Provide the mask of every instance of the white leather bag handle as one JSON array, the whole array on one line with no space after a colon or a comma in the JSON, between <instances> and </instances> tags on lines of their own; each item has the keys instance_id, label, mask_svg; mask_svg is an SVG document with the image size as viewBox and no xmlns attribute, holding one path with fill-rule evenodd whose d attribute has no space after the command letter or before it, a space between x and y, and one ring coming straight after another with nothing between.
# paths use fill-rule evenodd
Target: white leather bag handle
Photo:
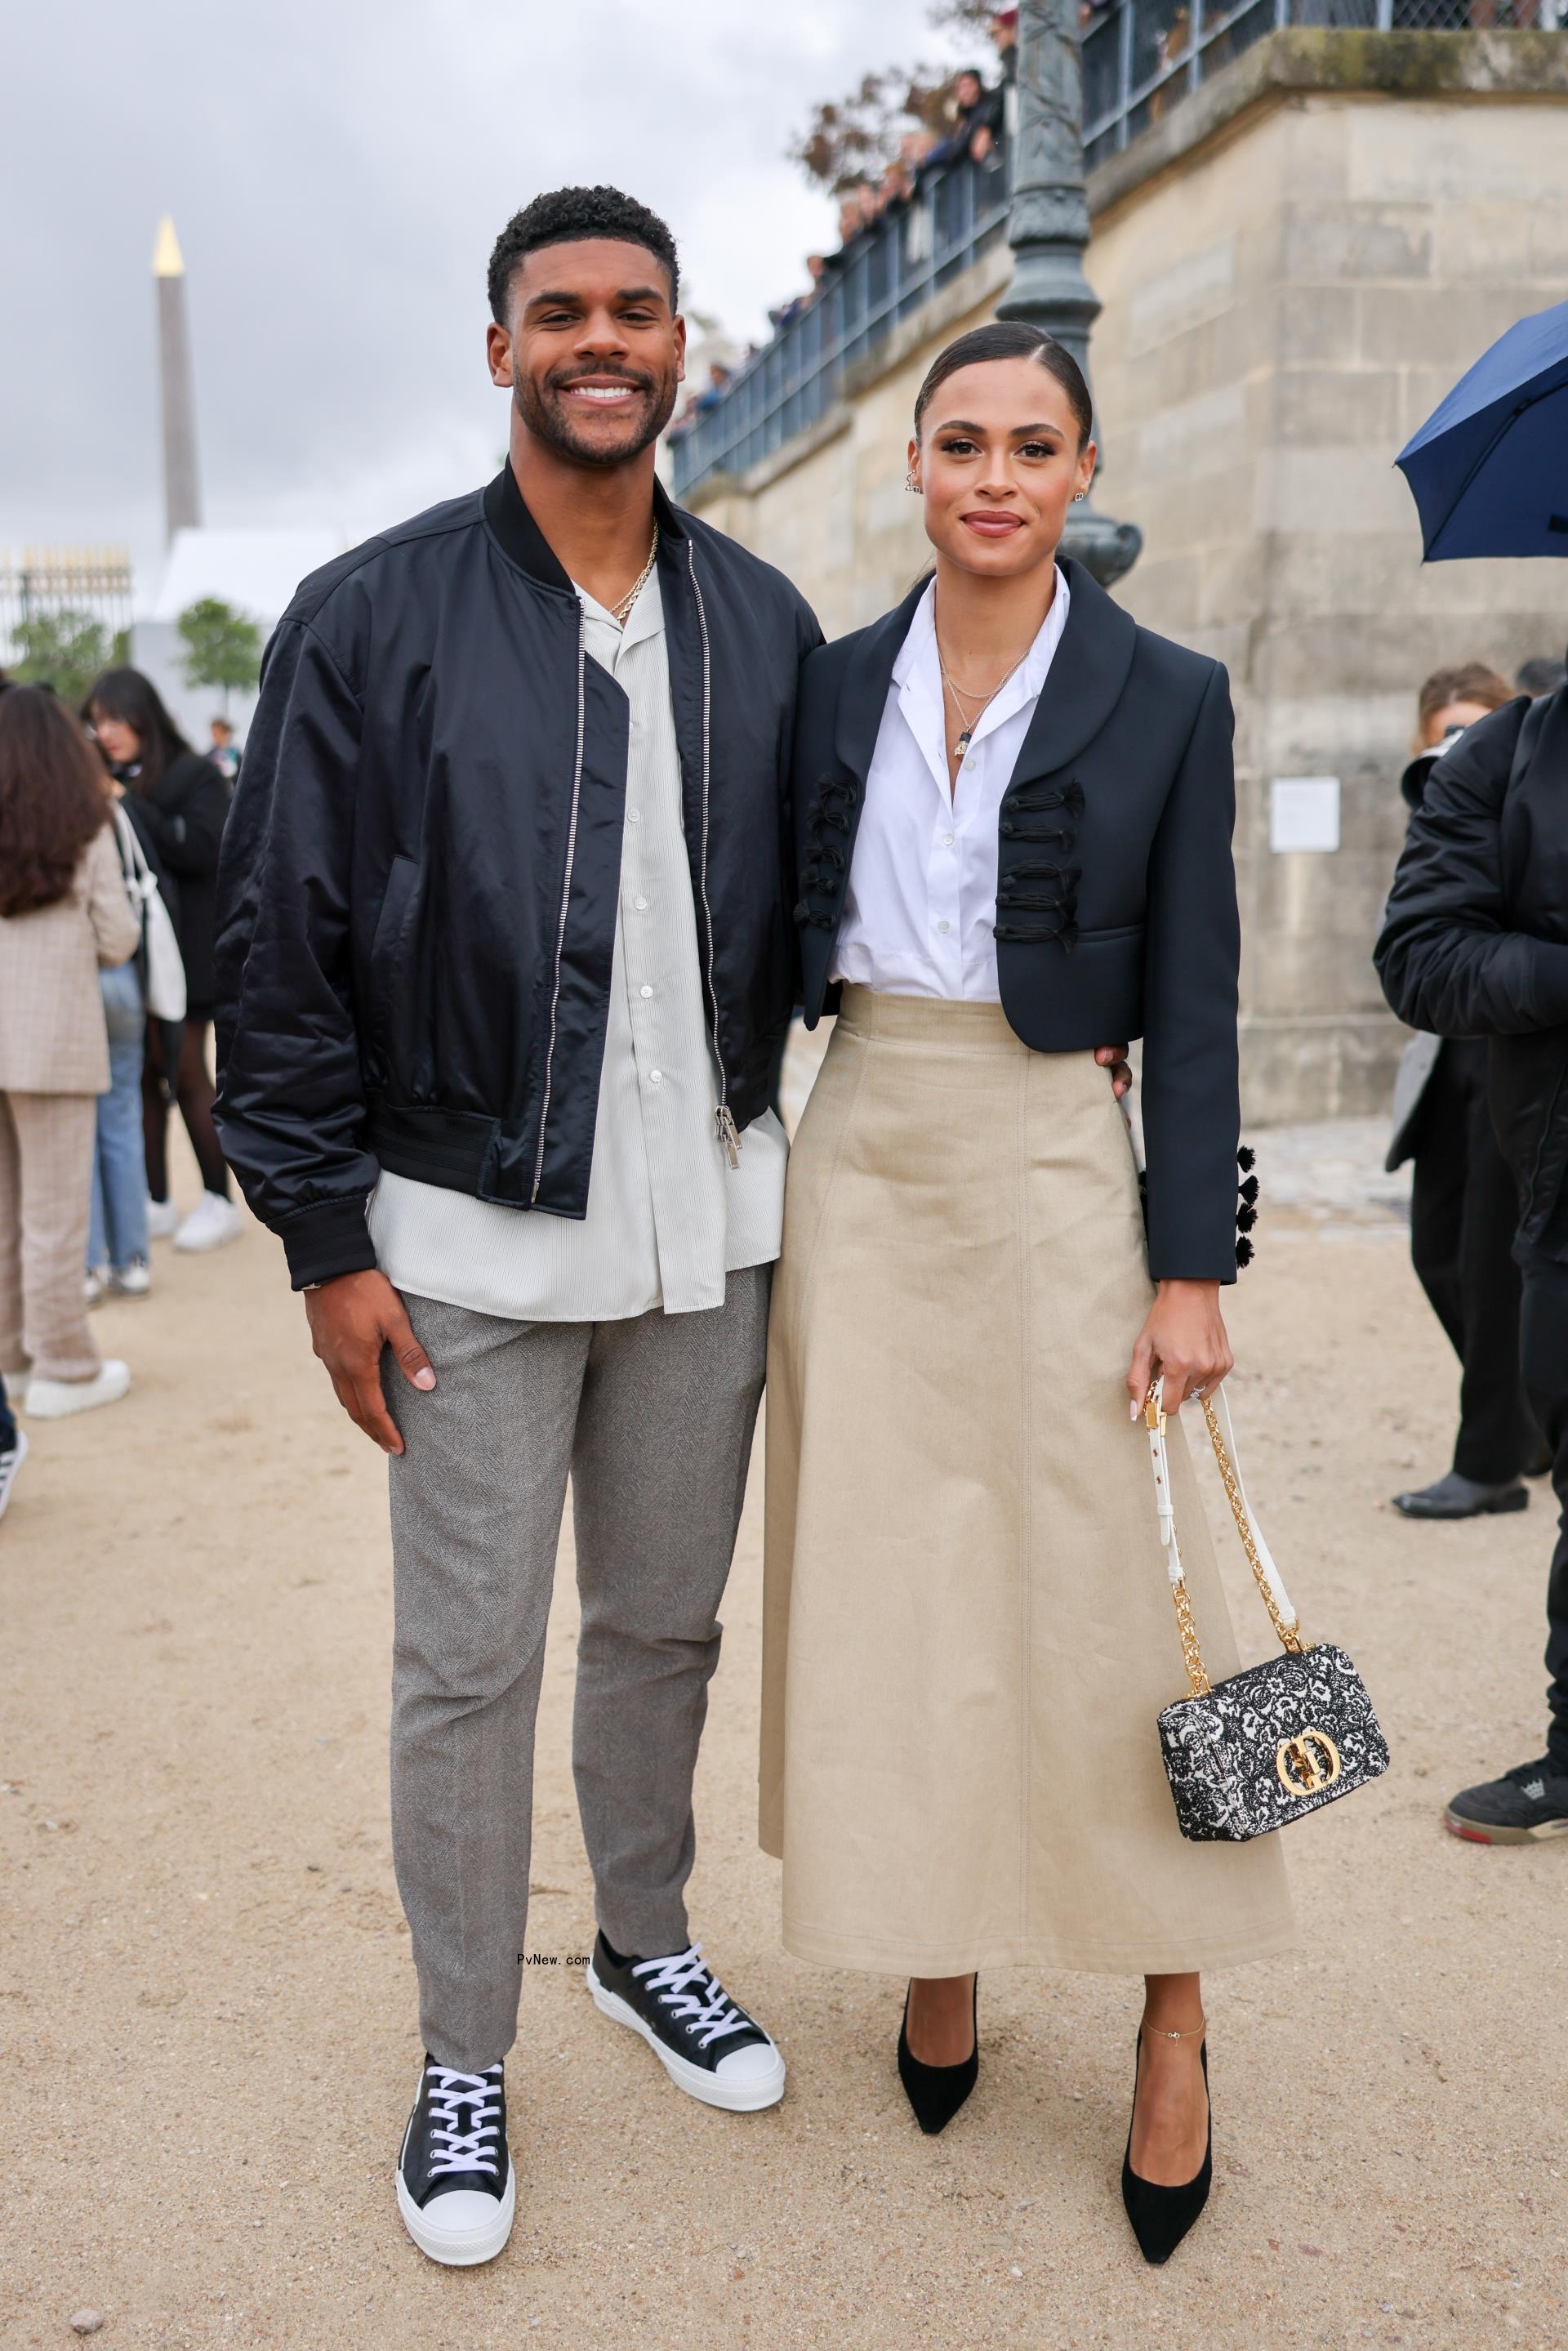
<instances>
[{"instance_id":1,"label":"white leather bag handle","mask_svg":"<svg viewBox=\"0 0 1568 2351\"><path fill-rule=\"evenodd\" d=\"M1241 1540L1282 1647L1296 1654L1302 1649L1298 1619L1269 1548L1251 1511L1241 1480L1228 1400L1223 1383L1200 1400L1210 1437ZM1178 1538L1166 1435L1162 1377L1150 1389L1145 1411L1158 1525L1189 1678L1196 1695L1210 1687L1202 1665L1186 1589Z\"/></svg>"}]
</instances>

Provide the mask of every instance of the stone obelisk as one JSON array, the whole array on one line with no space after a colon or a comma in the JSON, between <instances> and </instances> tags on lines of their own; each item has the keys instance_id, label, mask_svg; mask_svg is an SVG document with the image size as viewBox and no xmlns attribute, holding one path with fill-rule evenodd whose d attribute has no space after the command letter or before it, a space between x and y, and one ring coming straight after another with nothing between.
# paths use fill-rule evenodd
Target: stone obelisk
<instances>
[{"instance_id":1,"label":"stone obelisk","mask_svg":"<svg viewBox=\"0 0 1568 2351\"><path fill-rule=\"evenodd\" d=\"M1023 319L1046 330L1067 348L1087 377L1090 330L1101 307L1084 272L1082 257L1090 233L1082 136L1083 109L1078 0L1022 0L1018 14L1018 122L1014 147L1009 242L1014 253L1013 280L997 309L1000 318ZM1130 569L1141 549L1142 534L1135 524L1115 521L1096 510L1092 497L1071 508L1063 544L1106 587Z\"/></svg>"},{"instance_id":2,"label":"stone obelisk","mask_svg":"<svg viewBox=\"0 0 1568 2351\"><path fill-rule=\"evenodd\" d=\"M171 544L180 528L200 526L202 518L197 452L193 381L184 264L171 218L166 215L160 224L153 259L157 293L166 535Z\"/></svg>"}]
</instances>

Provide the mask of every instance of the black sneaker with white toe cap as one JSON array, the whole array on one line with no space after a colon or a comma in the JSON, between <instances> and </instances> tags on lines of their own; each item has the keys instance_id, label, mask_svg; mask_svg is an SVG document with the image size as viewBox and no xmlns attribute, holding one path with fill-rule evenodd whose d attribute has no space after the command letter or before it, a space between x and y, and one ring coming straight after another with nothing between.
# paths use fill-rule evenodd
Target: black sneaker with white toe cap
<instances>
[{"instance_id":1,"label":"black sneaker with white toe cap","mask_svg":"<svg viewBox=\"0 0 1568 2351\"><path fill-rule=\"evenodd\" d=\"M702 1964L700 1944L667 1957L645 1959L618 1954L599 1933L587 1970L588 1988L598 2011L642 2035L678 2086L703 2103L732 2112L756 2111L774 2105L784 2095L784 2064L768 2033L726 1995L713 1972Z\"/></svg>"},{"instance_id":2,"label":"black sneaker with white toe cap","mask_svg":"<svg viewBox=\"0 0 1568 2351\"><path fill-rule=\"evenodd\" d=\"M431 2259L444 2265L463 2266L485 2262L502 2252L512 2231L516 2186L507 2147L503 2064L498 2064L476 2074L441 2066L427 2054L420 2089L400 2151L396 2183L399 2210L413 2242Z\"/></svg>"}]
</instances>

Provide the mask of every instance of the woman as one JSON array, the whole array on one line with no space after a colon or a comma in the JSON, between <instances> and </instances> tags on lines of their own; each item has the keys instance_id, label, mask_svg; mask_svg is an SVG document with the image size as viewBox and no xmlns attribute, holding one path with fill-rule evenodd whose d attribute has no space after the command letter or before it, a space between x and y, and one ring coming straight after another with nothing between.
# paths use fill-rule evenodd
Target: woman
<instances>
[{"instance_id":1,"label":"woman","mask_svg":"<svg viewBox=\"0 0 1568 2351\"><path fill-rule=\"evenodd\" d=\"M140 956L99 975L109 1057L110 1084L98 1100L86 1290L91 1306L109 1294L138 1299L150 1294L148 1196L141 1102L146 1019ZM130 893L135 883L134 843L124 808L117 802L110 806L116 847ZM131 899L140 924L140 899Z\"/></svg>"},{"instance_id":2,"label":"woman","mask_svg":"<svg viewBox=\"0 0 1568 2351\"><path fill-rule=\"evenodd\" d=\"M797 737L804 1007L808 1024L837 1000L839 1018L793 1154L770 1351L763 1844L784 1859L784 1943L807 1959L909 1976L898 2069L922 2127L941 2128L976 2078L976 1970L1018 1963L1144 1975L1147 1988L1123 2197L1147 2258L1162 2261L1201 2209L1210 2176L1200 1968L1282 1951L1292 1933L1278 1849L1184 1844L1161 1766L1154 1718L1183 1684L1138 1414L1156 1374L1172 1411L1231 1368L1218 1289L1236 1272L1238 921L1231 862L1231 716L1223 670L1138 628L1075 561L1055 559L1068 507L1094 474L1089 394L1069 354L1029 326L979 328L939 355L918 397L907 486L921 497L936 571L882 622L808 658ZM1179 1440L1171 1457L1199 1623L1214 1626L1222 1673L1238 1663L1189 1462ZM1092 1051L1098 1038L1143 1034L1147 1238L1126 1124Z\"/></svg>"},{"instance_id":3,"label":"woman","mask_svg":"<svg viewBox=\"0 0 1568 2351\"><path fill-rule=\"evenodd\" d=\"M181 1250L207 1251L235 1238L243 1228L213 1123L214 1087L207 1066L207 1039L213 1002L213 953L217 863L230 798L228 784L211 761L193 751L180 733L151 682L134 669L121 668L102 674L88 695L84 712L154 871L167 883L187 983L187 1012L182 1025L148 1021L142 1082L143 1134L152 1237L172 1238ZM181 1221L170 1197L166 1147L170 1092L178 1102L204 1186L201 1202Z\"/></svg>"},{"instance_id":4,"label":"woman","mask_svg":"<svg viewBox=\"0 0 1568 2351\"><path fill-rule=\"evenodd\" d=\"M140 940L109 824L109 799L99 764L70 712L46 687L16 687L0 696L0 1374L28 1374L21 1403L36 1417L58 1417L117 1400L130 1384L124 1362L101 1362L88 1325L83 1285L97 1096L110 1074L98 970L125 962Z\"/></svg>"}]
</instances>

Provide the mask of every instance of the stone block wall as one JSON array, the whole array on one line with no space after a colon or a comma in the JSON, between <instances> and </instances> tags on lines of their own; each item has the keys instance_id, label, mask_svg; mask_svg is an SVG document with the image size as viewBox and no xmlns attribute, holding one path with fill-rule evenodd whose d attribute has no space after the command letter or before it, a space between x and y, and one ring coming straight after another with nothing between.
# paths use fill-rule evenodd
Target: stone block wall
<instances>
[{"instance_id":1,"label":"stone block wall","mask_svg":"<svg viewBox=\"0 0 1568 2351\"><path fill-rule=\"evenodd\" d=\"M1255 47L1095 175L1088 274L1104 306L1092 352L1106 456L1098 503L1144 529L1144 555L1116 593L1142 622L1225 660L1237 700L1244 1102L1252 1123L1376 1111L1385 1105L1402 1035L1383 1007L1369 953L1404 825L1397 778L1407 754L1417 684L1438 664L1478 657L1511 674L1521 660L1568 643L1568 565L1470 561L1422 568L1415 507L1392 460L1404 441L1482 350L1519 317L1568 298L1568 43L1559 36L1350 36L1292 33ZM701 510L792 573L833 633L872 618L900 596L926 559L917 505L901 489L913 393L934 350L993 310L1008 272L999 251L901 330L831 417L742 482L714 486ZM1268 836L1272 779L1309 775L1340 779L1341 845L1334 852L1272 852Z\"/></svg>"}]
</instances>

